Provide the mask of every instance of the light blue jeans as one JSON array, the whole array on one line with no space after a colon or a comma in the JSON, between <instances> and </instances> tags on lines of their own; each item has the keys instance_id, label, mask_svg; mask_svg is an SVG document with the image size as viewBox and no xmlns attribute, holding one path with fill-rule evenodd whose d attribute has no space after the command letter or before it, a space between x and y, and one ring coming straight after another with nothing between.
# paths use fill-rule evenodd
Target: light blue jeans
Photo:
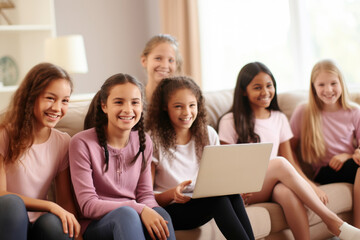
<instances>
[{"instance_id":1,"label":"light blue jeans","mask_svg":"<svg viewBox=\"0 0 360 240\"><path fill-rule=\"evenodd\" d=\"M142 223L141 219L138 213L132 208L127 206L118 208L110 212L100 219L101 220L91 222L83 235L84 240L96 240L100 239L105 240L138 240L151 239L147 231L144 227ZM168 223L167 225L171 236L167 239L176 239L171 219L169 215L163 208L159 207L152 208L163 217Z\"/></svg>"}]
</instances>

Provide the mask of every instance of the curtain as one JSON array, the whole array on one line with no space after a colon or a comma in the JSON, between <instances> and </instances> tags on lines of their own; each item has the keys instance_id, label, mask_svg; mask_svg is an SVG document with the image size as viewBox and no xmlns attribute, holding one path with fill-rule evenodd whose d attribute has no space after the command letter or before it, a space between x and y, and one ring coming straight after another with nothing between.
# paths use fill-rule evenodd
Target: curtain
<instances>
[{"instance_id":1,"label":"curtain","mask_svg":"<svg viewBox=\"0 0 360 240\"><path fill-rule=\"evenodd\" d=\"M162 26L162 32L165 33L170 34L178 40L181 54L183 58L183 74L192 77L197 84L201 87L201 70L200 47L199 34L198 11L198 5L197 0L159 0Z\"/></svg>"}]
</instances>

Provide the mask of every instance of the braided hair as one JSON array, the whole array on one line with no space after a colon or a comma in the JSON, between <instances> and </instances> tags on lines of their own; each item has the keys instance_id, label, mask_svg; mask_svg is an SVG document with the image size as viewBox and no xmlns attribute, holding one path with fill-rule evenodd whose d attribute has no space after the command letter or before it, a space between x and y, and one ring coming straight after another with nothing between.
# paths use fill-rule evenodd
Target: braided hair
<instances>
[{"instance_id":1,"label":"braided hair","mask_svg":"<svg viewBox=\"0 0 360 240\"><path fill-rule=\"evenodd\" d=\"M108 123L108 119L107 115L103 112L102 108L102 104L106 103L107 99L112 88L117 85L122 85L128 83L133 84L138 87L141 93L141 97L144 108L144 100L143 85L133 77L127 74L118 73L112 76L105 81L101 88L94 97L89 107L89 109L85 118L84 129L88 129L94 127L96 132L99 144L103 148L105 157L105 173L108 169L109 159L109 154L107 144L107 138L106 134L105 127ZM140 119L136 125L132 129L132 131L138 131L139 141L140 145L137 153L131 162L131 164L134 164L141 153L142 155L142 170L144 170L146 163L144 152L146 148L146 138L144 126L144 117L142 112Z\"/></svg>"}]
</instances>

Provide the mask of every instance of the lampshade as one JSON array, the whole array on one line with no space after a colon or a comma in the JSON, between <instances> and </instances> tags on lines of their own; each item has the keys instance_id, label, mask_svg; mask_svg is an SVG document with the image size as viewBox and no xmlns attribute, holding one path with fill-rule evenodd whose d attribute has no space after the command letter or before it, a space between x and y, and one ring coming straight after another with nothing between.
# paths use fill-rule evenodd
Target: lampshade
<instances>
[{"instance_id":1,"label":"lampshade","mask_svg":"<svg viewBox=\"0 0 360 240\"><path fill-rule=\"evenodd\" d=\"M49 62L57 65L63 68L70 73L87 73L88 69L85 50L84 41L83 37L80 35L69 35L65 36L61 36L53 38L47 38L45 41L45 60Z\"/></svg>"}]
</instances>

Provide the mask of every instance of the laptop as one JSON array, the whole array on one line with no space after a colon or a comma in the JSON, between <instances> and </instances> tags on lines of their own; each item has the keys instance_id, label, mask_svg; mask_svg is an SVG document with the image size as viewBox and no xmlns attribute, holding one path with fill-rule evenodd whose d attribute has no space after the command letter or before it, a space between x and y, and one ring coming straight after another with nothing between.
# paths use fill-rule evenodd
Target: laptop
<instances>
[{"instance_id":1,"label":"laptop","mask_svg":"<svg viewBox=\"0 0 360 240\"><path fill-rule=\"evenodd\" d=\"M201 161L200 160L199 170L195 186L190 185L184 190L184 194L193 198L199 198L234 194L256 192L261 190L267 169L273 143L251 143L249 144L212 145L204 148Z\"/></svg>"}]
</instances>

